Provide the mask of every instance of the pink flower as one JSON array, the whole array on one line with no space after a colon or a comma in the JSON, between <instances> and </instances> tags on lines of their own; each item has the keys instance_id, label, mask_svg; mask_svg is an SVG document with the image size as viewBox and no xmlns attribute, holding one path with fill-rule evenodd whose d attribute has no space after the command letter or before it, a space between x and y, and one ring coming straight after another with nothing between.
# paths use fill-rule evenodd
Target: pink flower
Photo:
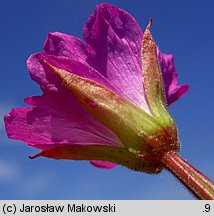
<instances>
[{"instance_id":1,"label":"pink flower","mask_svg":"<svg viewBox=\"0 0 214 216\"><path fill-rule=\"evenodd\" d=\"M164 140L174 137L177 143L177 135L175 125L166 111L162 91L161 76L155 72L151 76L147 67L148 59L144 55L150 55L150 48L146 50L149 35L148 28L142 45L143 34L135 19L125 11L109 4L100 4L90 17L83 30L85 43L76 37L57 32L49 33L41 53L33 54L26 62L32 79L39 84L43 94L42 96L29 97L24 101L32 107L24 108L15 108L5 116L5 122L8 138L24 141L30 146L43 150L34 157L42 156L57 159L90 160L93 165L104 168L111 168L119 164L135 170L141 170L147 172L159 172L162 168L149 158L146 153L155 147L150 145L150 140L157 145L162 141L163 133L171 134L165 136ZM189 89L187 85L178 85L178 79L175 69L172 55L167 55L158 50L158 58L163 77L167 104L169 105L181 97ZM155 48L152 46L153 57ZM139 159L143 155L144 159Z\"/></svg>"}]
</instances>

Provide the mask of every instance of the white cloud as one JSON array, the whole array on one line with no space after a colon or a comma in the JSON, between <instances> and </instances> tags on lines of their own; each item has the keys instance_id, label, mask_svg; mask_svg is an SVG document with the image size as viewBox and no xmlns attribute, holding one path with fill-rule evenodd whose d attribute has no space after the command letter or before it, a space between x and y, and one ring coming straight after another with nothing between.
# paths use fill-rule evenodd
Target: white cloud
<instances>
[{"instance_id":1,"label":"white cloud","mask_svg":"<svg viewBox=\"0 0 214 216\"><path fill-rule=\"evenodd\" d=\"M3 160L0 160L0 181L5 180L13 180L19 176L19 170L17 166L15 166L17 165Z\"/></svg>"},{"instance_id":2,"label":"white cloud","mask_svg":"<svg viewBox=\"0 0 214 216\"><path fill-rule=\"evenodd\" d=\"M14 162L16 161L9 161L0 159L0 185L4 187L4 194L9 196L8 197L10 198L10 194L13 199L36 199L36 198L44 196L44 191L48 190L48 187L52 181L53 178L52 173L46 170L42 170L32 171L30 167L27 168L25 164L19 163Z\"/></svg>"},{"instance_id":3,"label":"white cloud","mask_svg":"<svg viewBox=\"0 0 214 216\"><path fill-rule=\"evenodd\" d=\"M42 196L46 188L47 188L51 181L52 177L50 173L49 172L45 172L41 171L36 173L35 173L28 176L24 178L22 178L22 181L20 194L26 199L26 198L31 199L35 199L35 197L40 196Z\"/></svg>"},{"instance_id":4,"label":"white cloud","mask_svg":"<svg viewBox=\"0 0 214 216\"><path fill-rule=\"evenodd\" d=\"M11 107L15 107L13 105L8 103L8 104L4 102L2 102L4 103L0 102L0 129L1 131L4 127L4 118L5 114L6 114L13 108Z\"/></svg>"}]
</instances>

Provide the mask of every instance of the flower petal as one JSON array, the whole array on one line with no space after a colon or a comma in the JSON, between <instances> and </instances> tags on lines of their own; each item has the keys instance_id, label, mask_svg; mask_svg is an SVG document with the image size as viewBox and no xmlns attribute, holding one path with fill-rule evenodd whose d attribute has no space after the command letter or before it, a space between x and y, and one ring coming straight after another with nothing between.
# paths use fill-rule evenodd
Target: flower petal
<instances>
[{"instance_id":1,"label":"flower petal","mask_svg":"<svg viewBox=\"0 0 214 216\"><path fill-rule=\"evenodd\" d=\"M158 56L162 72L165 86L165 90L167 101L167 105L169 105L173 103L177 100L189 90L189 86L187 85L178 85L178 76L175 68L173 56L170 54L166 54L162 53L158 48Z\"/></svg>"},{"instance_id":2,"label":"flower petal","mask_svg":"<svg viewBox=\"0 0 214 216\"><path fill-rule=\"evenodd\" d=\"M89 121L89 120L76 115L74 116L65 115L47 110L39 108L20 108L14 109L10 113L5 116L5 121L7 133L9 138L20 140L26 142L30 145L37 148L42 149L47 149L66 144L69 145L77 144L82 145L100 145L119 146L123 146L117 138L111 131L100 124L96 125L96 122ZM41 106L44 107L44 104Z\"/></svg>"},{"instance_id":3,"label":"flower petal","mask_svg":"<svg viewBox=\"0 0 214 216\"><path fill-rule=\"evenodd\" d=\"M94 55L87 61L95 68L107 78L115 87L121 96L126 97L126 98L142 108L149 113L149 109L146 102L142 79L142 75L140 59L142 32L135 19L129 14L123 10L109 4L101 4L90 17L83 31L84 38L89 45L94 49Z\"/></svg>"},{"instance_id":4,"label":"flower petal","mask_svg":"<svg viewBox=\"0 0 214 216\"><path fill-rule=\"evenodd\" d=\"M98 168L110 169L115 167L116 166L118 165L115 163L103 161L93 160L91 160L90 163L94 166Z\"/></svg>"},{"instance_id":5,"label":"flower petal","mask_svg":"<svg viewBox=\"0 0 214 216\"><path fill-rule=\"evenodd\" d=\"M79 62L87 64L87 61L88 57L92 51L87 45L82 42L79 38L65 34L58 32L50 32L45 42L43 49L43 54L47 55L68 57Z\"/></svg>"},{"instance_id":6,"label":"flower petal","mask_svg":"<svg viewBox=\"0 0 214 216\"><path fill-rule=\"evenodd\" d=\"M108 162L115 163L126 167L136 171L143 171L149 173L159 173L163 168L161 164L154 161L145 160L141 157L134 154L130 152L125 148L116 147L112 146L99 146L93 145L88 146L74 145L66 146L68 145L55 148L44 150L31 158L33 159L40 156L56 159L82 160L92 160L93 164L95 159L99 161L101 167L101 161L103 161L103 166L110 165ZM112 168L113 164L111 164Z\"/></svg>"}]
</instances>

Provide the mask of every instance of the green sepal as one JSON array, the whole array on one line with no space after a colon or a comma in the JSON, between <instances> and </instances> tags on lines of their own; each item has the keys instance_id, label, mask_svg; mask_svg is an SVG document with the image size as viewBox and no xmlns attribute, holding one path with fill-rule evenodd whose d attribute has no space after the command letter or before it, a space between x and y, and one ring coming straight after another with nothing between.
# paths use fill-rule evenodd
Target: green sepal
<instances>
[{"instance_id":1,"label":"green sepal","mask_svg":"<svg viewBox=\"0 0 214 216\"><path fill-rule=\"evenodd\" d=\"M158 173L164 168L161 164L157 162L144 160L143 157L134 154L129 151L125 148L112 146L92 145L69 145L67 144L60 147L58 147L42 151L36 155L29 158L33 159L40 156L56 159L80 160L98 160L112 162L126 167L135 171L142 171L148 173Z\"/></svg>"},{"instance_id":2,"label":"green sepal","mask_svg":"<svg viewBox=\"0 0 214 216\"><path fill-rule=\"evenodd\" d=\"M157 52L157 47L153 38L150 32L151 20L150 21L143 35L142 44L141 57L144 86L148 103L150 107L152 114L156 118L159 123L165 127L169 126L174 124L174 122L167 110L165 93L161 69L158 59Z\"/></svg>"},{"instance_id":3,"label":"green sepal","mask_svg":"<svg viewBox=\"0 0 214 216\"><path fill-rule=\"evenodd\" d=\"M136 151L145 152L151 149L151 146L145 142L144 137L146 135L152 135L157 134L157 131L161 131L161 126L155 118L147 113L139 107L135 105L126 99L118 95L111 90L104 86L92 80L87 79L74 74L56 67L52 65L46 61L46 63L62 81L62 85L70 91L82 104L86 109L104 124L112 130L119 138L123 144L128 148Z\"/></svg>"}]
</instances>

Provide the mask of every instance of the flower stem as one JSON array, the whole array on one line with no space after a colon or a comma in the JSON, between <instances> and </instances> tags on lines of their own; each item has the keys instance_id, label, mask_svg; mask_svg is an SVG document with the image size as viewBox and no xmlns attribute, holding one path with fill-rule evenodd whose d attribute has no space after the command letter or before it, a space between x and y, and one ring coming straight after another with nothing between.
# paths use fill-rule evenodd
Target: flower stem
<instances>
[{"instance_id":1,"label":"flower stem","mask_svg":"<svg viewBox=\"0 0 214 216\"><path fill-rule=\"evenodd\" d=\"M170 172L184 185L188 188L191 193L199 199L212 200L214 200L214 183L196 169L190 165L187 161L183 160L177 153L178 152L170 151L163 156L162 161L166 169Z\"/></svg>"}]
</instances>

